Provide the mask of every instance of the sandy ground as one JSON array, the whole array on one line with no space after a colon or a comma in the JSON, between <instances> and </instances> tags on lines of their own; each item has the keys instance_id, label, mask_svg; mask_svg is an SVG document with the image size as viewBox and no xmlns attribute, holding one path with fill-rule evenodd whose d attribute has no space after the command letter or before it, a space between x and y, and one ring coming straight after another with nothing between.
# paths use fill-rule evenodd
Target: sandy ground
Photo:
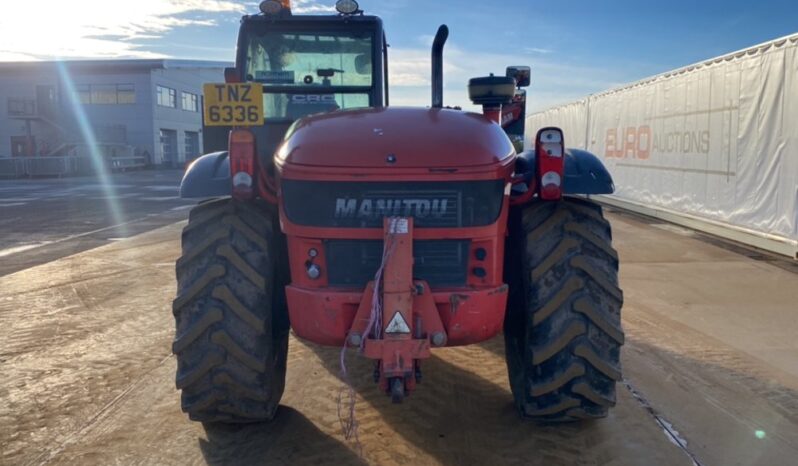
<instances>
[{"instance_id":1,"label":"sandy ground","mask_svg":"<svg viewBox=\"0 0 798 466\"><path fill-rule=\"evenodd\" d=\"M622 262L622 285L626 294L624 324L628 339L622 355L626 380L618 389L618 405L606 419L591 423L549 426L520 422L512 407L500 338L477 346L439 350L424 366L424 382L403 405L394 405L370 382L370 364L350 354L350 370L357 393L358 443L341 436L336 400L341 387L336 350L291 339L286 393L275 422L250 426L205 428L182 415L174 382L175 362L169 351L174 329L170 306L175 290L173 273L182 222L0 277L0 464L446 464L572 464L661 465L795 464L798 453L798 276L788 262L752 257L709 244L688 231L618 214L610 216Z\"/></svg>"}]
</instances>

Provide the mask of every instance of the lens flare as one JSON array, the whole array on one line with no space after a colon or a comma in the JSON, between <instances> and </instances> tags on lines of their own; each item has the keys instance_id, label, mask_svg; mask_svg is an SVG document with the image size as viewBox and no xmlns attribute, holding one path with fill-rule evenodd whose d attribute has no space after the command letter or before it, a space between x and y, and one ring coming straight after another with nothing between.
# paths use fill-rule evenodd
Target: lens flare
<instances>
[{"instance_id":1,"label":"lens flare","mask_svg":"<svg viewBox=\"0 0 798 466\"><path fill-rule=\"evenodd\" d=\"M68 102L69 108L79 129L81 136L87 147L96 177L104 192L108 211L114 225L118 225L118 230L122 236L127 236L127 229L125 225L120 225L125 222L124 216L116 194L116 189L111 180L101 154L99 150L93 128L86 115L81 103L77 100L74 83L63 61L57 60L56 64L63 91L63 98Z\"/></svg>"}]
</instances>

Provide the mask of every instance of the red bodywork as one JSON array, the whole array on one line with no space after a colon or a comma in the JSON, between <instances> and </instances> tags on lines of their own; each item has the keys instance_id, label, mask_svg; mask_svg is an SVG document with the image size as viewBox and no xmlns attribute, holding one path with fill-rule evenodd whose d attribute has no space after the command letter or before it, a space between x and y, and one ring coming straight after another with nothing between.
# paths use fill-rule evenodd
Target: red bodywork
<instances>
[{"instance_id":1,"label":"red bodywork","mask_svg":"<svg viewBox=\"0 0 798 466\"><path fill-rule=\"evenodd\" d=\"M506 127L517 121L524 115L524 111L526 104L526 98L525 94L517 94L511 103L502 106L500 110L502 127Z\"/></svg>"},{"instance_id":2,"label":"red bodywork","mask_svg":"<svg viewBox=\"0 0 798 466\"><path fill-rule=\"evenodd\" d=\"M396 308L400 309L414 332L405 338L366 342L364 349L366 356L381 360L383 389L387 377L412 370L413 360L428 356L431 332L442 326L445 346L470 344L486 340L500 333L503 324L507 293L502 274L505 235L509 205L508 196L515 156L512 145L499 125L478 114L444 109L392 108L336 112L302 119L290 130L275 157L278 188L282 180L346 181L434 181L503 180L506 188L499 217L490 225L467 228L411 228L404 245L411 250L399 249L396 260L388 263L382 289L385 309L382 323L386 326ZM286 289L291 326L298 336L319 344L342 346L351 333L363 334L370 311L374 282L354 288L335 288L327 285L323 239L384 239L386 228L321 228L292 224L280 202L281 227L287 238L292 282ZM413 264L412 247L405 243L414 239L467 239L471 240L466 287L431 289L424 283L412 280L410 272ZM311 280L306 272L310 248L320 252L312 261L323 271L320 277ZM484 277L469 273L475 266L485 269ZM480 260L474 250L483 248L488 253ZM399 361L400 352L406 360Z\"/></svg>"}]
</instances>

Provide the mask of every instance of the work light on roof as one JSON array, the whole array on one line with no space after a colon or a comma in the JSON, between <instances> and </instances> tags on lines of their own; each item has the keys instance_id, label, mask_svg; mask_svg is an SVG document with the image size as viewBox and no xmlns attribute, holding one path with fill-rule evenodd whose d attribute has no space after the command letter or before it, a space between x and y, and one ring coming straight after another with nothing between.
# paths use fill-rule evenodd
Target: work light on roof
<instances>
[{"instance_id":1,"label":"work light on roof","mask_svg":"<svg viewBox=\"0 0 798 466\"><path fill-rule=\"evenodd\" d=\"M259 8L262 13L266 15L274 15L279 13L283 11L283 9L290 11L290 0L265 0L260 3Z\"/></svg>"},{"instance_id":2,"label":"work light on roof","mask_svg":"<svg viewBox=\"0 0 798 466\"><path fill-rule=\"evenodd\" d=\"M336 9L340 14L345 15L349 15L357 13L359 10L359 4L354 0L338 0L336 3Z\"/></svg>"}]
</instances>

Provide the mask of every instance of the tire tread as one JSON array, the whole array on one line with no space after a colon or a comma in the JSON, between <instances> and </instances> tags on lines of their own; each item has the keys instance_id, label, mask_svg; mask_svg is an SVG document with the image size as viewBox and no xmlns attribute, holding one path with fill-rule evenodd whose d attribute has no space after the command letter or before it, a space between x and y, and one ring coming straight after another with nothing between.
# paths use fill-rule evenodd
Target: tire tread
<instances>
[{"instance_id":1,"label":"tire tread","mask_svg":"<svg viewBox=\"0 0 798 466\"><path fill-rule=\"evenodd\" d=\"M283 392L287 351L287 319L284 315L284 299L275 293L283 293L281 269L275 259L280 256L274 228L275 214L271 207L259 201L244 203L225 198L199 204L189 213L189 224L182 230L183 254L176 264L178 292L172 308L176 319L176 334L172 349L178 360L176 385L182 392L181 408L195 421L237 423L269 420L274 414Z\"/></svg>"},{"instance_id":2,"label":"tire tread","mask_svg":"<svg viewBox=\"0 0 798 466\"><path fill-rule=\"evenodd\" d=\"M612 248L610 223L603 216L601 206L585 199L567 198L559 202L535 202L516 211L515 221L511 221L507 248L508 258L505 273L509 280L524 291L510 295L505 326L505 337L510 383L517 408L524 417L544 422L576 421L603 417L615 403L615 383L621 379L620 349L625 337L619 318L624 295L618 284L618 253Z\"/></svg>"}]
</instances>

